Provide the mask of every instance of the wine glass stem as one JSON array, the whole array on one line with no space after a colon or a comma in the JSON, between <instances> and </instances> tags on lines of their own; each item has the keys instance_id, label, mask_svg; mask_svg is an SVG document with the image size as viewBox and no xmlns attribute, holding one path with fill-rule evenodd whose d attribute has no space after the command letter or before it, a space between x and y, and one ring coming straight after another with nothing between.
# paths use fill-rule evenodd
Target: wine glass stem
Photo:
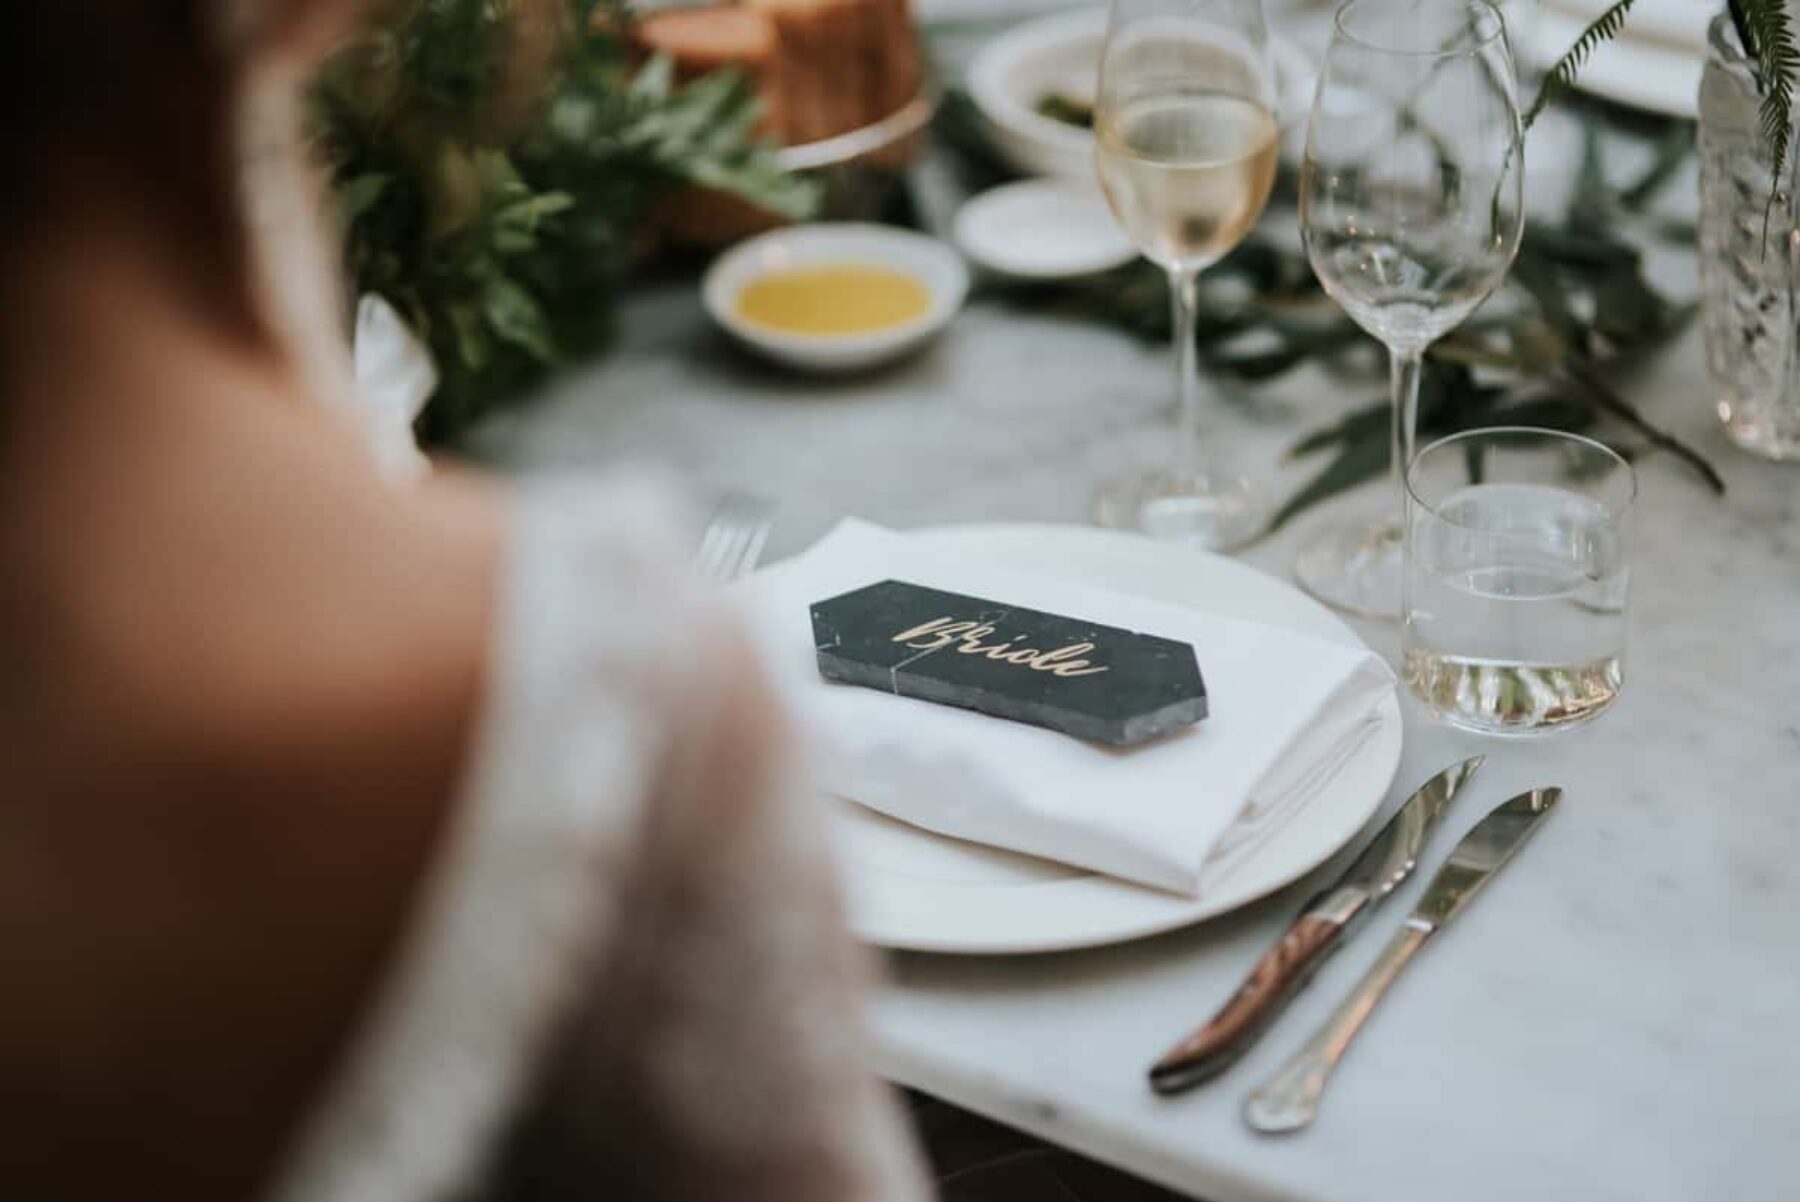
<instances>
[{"instance_id":1,"label":"wine glass stem","mask_svg":"<svg viewBox=\"0 0 1800 1202\"><path fill-rule=\"evenodd\" d=\"M1399 507L1394 520L1397 529L1405 522L1406 502L1405 473L1414 452L1418 403L1422 368L1422 351L1390 350L1390 375L1392 406L1392 429L1390 455L1390 475L1394 500Z\"/></svg>"},{"instance_id":2,"label":"wine glass stem","mask_svg":"<svg viewBox=\"0 0 1800 1202\"><path fill-rule=\"evenodd\" d=\"M1203 461L1201 453L1201 422L1196 336L1198 268L1178 267L1170 270L1177 401L1177 436L1176 469L1183 478L1192 478L1200 474Z\"/></svg>"}]
</instances>

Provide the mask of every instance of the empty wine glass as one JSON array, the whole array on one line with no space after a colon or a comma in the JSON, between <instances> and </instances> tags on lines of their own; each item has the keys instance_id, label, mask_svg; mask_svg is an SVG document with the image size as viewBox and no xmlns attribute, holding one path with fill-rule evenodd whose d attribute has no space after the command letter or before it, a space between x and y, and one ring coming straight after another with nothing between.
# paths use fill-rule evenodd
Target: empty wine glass
<instances>
[{"instance_id":1,"label":"empty wine glass","mask_svg":"<svg viewBox=\"0 0 1800 1202\"><path fill-rule=\"evenodd\" d=\"M1412 454L1421 358L1428 345L1467 318L1501 283L1515 256L1522 231L1523 144L1514 67L1501 15L1487 0L1352 0L1339 10L1310 120L1299 196L1303 235L1310 263L1329 296L1390 351L1393 426L1387 511L1379 523L1334 528L1302 551L1295 568L1306 591L1337 608L1372 616L1399 616L1404 469Z\"/></svg>"},{"instance_id":2,"label":"empty wine glass","mask_svg":"<svg viewBox=\"0 0 1800 1202\"><path fill-rule=\"evenodd\" d=\"M1260 216L1273 185L1281 135L1274 107L1277 94L1261 0L1114 0L1103 54L1095 115L1098 176L1113 212L1140 250L1168 273L1171 285L1178 403L1177 441L1171 462L1161 470L1113 482L1095 498L1095 517L1103 524L1141 529L1152 535L1215 549L1240 545L1261 531L1267 511L1261 497L1203 447L1195 333L1197 276L1236 246Z\"/></svg>"}]
</instances>

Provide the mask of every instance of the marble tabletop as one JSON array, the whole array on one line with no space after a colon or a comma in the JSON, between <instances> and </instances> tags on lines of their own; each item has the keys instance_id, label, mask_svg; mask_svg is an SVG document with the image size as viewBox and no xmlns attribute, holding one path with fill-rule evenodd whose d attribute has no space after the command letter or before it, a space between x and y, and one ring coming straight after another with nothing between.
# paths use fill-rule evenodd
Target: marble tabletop
<instances>
[{"instance_id":1,"label":"marble tabletop","mask_svg":"<svg viewBox=\"0 0 1800 1202\"><path fill-rule=\"evenodd\" d=\"M1451 759L1485 751L1489 765L1433 847L1439 855L1484 809L1525 786L1560 783L1567 796L1542 836L1397 986L1343 1063L1314 1129L1282 1140L1253 1136L1237 1118L1241 1095L1304 1039L1366 967L1423 886L1423 872L1330 964L1267 1039L1228 1077L1174 1101L1153 1097L1142 1078L1150 1059L1222 1000L1319 878L1187 932L1083 953L1005 959L898 955L873 1017L890 1077L1212 1202L1557 1202L1789 1202L1800 1193L1800 473L1731 450L1714 421L1697 337L1691 336L1622 377L1633 399L1715 459L1731 490L1718 501L1666 455L1640 462L1627 687L1614 710L1589 728L1544 741L1491 741L1437 727L1408 703L1405 757L1388 806ZM1009 308L981 295L928 353L871 377L835 382L797 378L746 359L709 328L691 281L647 285L624 308L622 341L602 363L477 432L474 452L509 467L537 469L651 458L674 464L704 489L750 491L782 502L773 554L799 549L845 513L900 527L992 520L1082 522L1094 484L1158 451L1167 440L1168 353L1105 328ZM1216 396L1217 440L1244 469L1290 487L1298 477L1280 454L1296 433L1381 390L1308 368L1250 396ZM1298 542L1345 508L1379 500L1370 490L1308 515L1242 558L1285 577ZM1393 626L1360 624L1371 646L1392 657L1398 642Z\"/></svg>"}]
</instances>

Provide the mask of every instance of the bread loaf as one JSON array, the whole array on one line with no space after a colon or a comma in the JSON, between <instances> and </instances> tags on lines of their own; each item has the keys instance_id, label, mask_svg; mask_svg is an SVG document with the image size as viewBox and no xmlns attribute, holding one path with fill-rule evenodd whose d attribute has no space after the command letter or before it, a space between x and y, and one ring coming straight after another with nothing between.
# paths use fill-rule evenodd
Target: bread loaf
<instances>
[{"instance_id":1,"label":"bread loaf","mask_svg":"<svg viewBox=\"0 0 1800 1202\"><path fill-rule=\"evenodd\" d=\"M781 101L782 91L777 78L780 65L775 27L764 15L745 8L672 9L644 16L635 27L636 46L648 55L663 54L672 59L678 80L684 82L726 67L742 71L762 98L764 111L758 131L783 141L787 125Z\"/></svg>"},{"instance_id":2,"label":"bread loaf","mask_svg":"<svg viewBox=\"0 0 1800 1202\"><path fill-rule=\"evenodd\" d=\"M637 47L643 54L666 54L675 64L678 79L688 80L728 66L745 72L765 105L759 132L785 145L798 145L826 139L879 122L917 97L924 77L908 0L742 0L731 6L667 10L642 17L634 30ZM657 229L675 243L720 244L778 224L781 219L724 194L688 187L659 205ZM888 147L869 159L889 168L903 164L917 147L915 139Z\"/></svg>"},{"instance_id":3,"label":"bread loaf","mask_svg":"<svg viewBox=\"0 0 1800 1202\"><path fill-rule=\"evenodd\" d=\"M669 54L684 80L730 65L746 72L766 103L763 130L788 146L817 141L872 124L892 114L916 96L923 79L908 0L745 0L738 6L670 10L645 16L637 25L636 38L642 52Z\"/></svg>"}]
</instances>

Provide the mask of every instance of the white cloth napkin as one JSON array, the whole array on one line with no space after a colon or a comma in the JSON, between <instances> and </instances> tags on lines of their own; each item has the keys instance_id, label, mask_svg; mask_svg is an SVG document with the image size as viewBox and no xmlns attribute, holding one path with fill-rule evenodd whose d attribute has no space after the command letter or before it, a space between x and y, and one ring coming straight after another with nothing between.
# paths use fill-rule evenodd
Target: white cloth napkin
<instances>
[{"instance_id":1,"label":"white cloth napkin","mask_svg":"<svg viewBox=\"0 0 1800 1202\"><path fill-rule=\"evenodd\" d=\"M391 481L410 482L429 474L429 462L419 449L412 425L438 384L438 374L428 349L386 300L369 293L359 301L353 347L356 394L353 399L383 472Z\"/></svg>"},{"instance_id":2,"label":"white cloth napkin","mask_svg":"<svg viewBox=\"0 0 1800 1202\"><path fill-rule=\"evenodd\" d=\"M930 551L905 536L859 522L845 522L808 552L736 586L743 611L815 754L822 783L830 791L898 819L950 836L1019 851L1194 896L1267 837L1300 815L1379 724L1378 707L1394 686L1387 666L1367 650L1062 579L1007 570L975 557ZM829 683L818 674L809 605L886 578L900 580L1183 640L1194 645L1207 689L1211 714L1195 728L1137 748L1114 750L1040 728L864 688Z\"/></svg>"}]
</instances>

